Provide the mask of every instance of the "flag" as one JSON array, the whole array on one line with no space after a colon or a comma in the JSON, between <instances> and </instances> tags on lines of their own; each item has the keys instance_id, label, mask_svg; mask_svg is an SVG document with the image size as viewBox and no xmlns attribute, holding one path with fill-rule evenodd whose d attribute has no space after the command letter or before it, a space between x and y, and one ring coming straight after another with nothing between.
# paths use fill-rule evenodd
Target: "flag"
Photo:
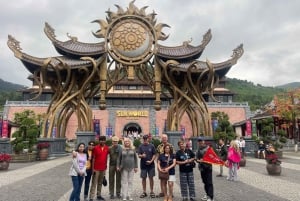
<instances>
[{"instance_id":1,"label":"flag","mask_svg":"<svg viewBox=\"0 0 300 201\"><path fill-rule=\"evenodd\" d=\"M220 165L224 165L224 161L219 158L219 157L214 151L212 147L208 147L208 148L204 155L202 159L203 159L203 162L213 164Z\"/></svg>"}]
</instances>

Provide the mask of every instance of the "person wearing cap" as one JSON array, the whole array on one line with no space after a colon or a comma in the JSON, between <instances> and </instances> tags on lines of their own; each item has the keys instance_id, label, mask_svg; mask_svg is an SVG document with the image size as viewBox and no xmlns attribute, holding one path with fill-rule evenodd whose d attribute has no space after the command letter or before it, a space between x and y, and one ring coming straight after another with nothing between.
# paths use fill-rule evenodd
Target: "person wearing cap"
<instances>
[{"instance_id":1,"label":"person wearing cap","mask_svg":"<svg viewBox=\"0 0 300 201\"><path fill-rule=\"evenodd\" d=\"M162 134L161 137L161 144L158 145L156 149L157 155L157 159L159 156L159 155L164 153L164 147L165 145L169 145L171 150L172 150L173 153L171 154L176 154L174 147L172 144L168 143L168 136L166 134ZM160 184L161 190L161 191L158 195L158 197L164 197L163 189L163 185L162 180Z\"/></svg>"},{"instance_id":2,"label":"person wearing cap","mask_svg":"<svg viewBox=\"0 0 300 201\"><path fill-rule=\"evenodd\" d=\"M213 181L212 176L212 165L208 163L204 163L203 161L203 157L208 149L209 147L205 142L204 138L202 137L200 137L197 139L198 143L198 150L196 154L196 160L198 163L198 167L201 175L202 181L204 184L204 189L206 193L203 198L200 199L202 200L213 201L214 193Z\"/></svg>"},{"instance_id":3,"label":"person wearing cap","mask_svg":"<svg viewBox=\"0 0 300 201\"><path fill-rule=\"evenodd\" d=\"M119 154L122 150L121 146L117 143L119 143L119 138L116 136L114 136L110 139L112 139L112 144L109 148L109 189L110 199L112 199L115 197L114 194L114 187L116 187L116 196L117 198L121 198L121 172L119 171L117 171L117 162Z\"/></svg>"},{"instance_id":4,"label":"person wearing cap","mask_svg":"<svg viewBox=\"0 0 300 201\"><path fill-rule=\"evenodd\" d=\"M149 143L149 140L148 135L144 135L143 138L143 143L139 146L138 151L138 156L140 159L140 167L141 171L140 176L142 178L142 182L143 192L140 196L140 198L144 198L147 197L146 188L146 180L147 176L149 178L150 188L150 196L151 198L155 198L155 194L153 191L154 184L154 180L153 178L155 175L155 165L154 161L156 156L156 152L155 148L153 144Z\"/></svg>"}]
</instances>

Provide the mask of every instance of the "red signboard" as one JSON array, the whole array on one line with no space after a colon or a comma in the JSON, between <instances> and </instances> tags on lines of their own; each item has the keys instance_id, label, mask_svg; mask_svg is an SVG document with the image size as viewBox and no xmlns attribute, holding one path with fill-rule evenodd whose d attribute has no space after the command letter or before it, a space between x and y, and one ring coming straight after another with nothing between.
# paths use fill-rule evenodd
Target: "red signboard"
<instances>
[{"instance_id":1,"label":"red signboard","mask_svg":"<svg viewBox=\"0 0 300 201\"><path fill-rule=\"evenodd\" d=\"M252 121L248 120L246 122L246 136L251 137L252 131L252 127L251 122Z\"/></svg>"},{"instance_id":2,"label":"red signboard","mask_svg":"<svg viewBox=\"0 0 300 201\"><path fill-rule=\"evenodd\" d=\"M3 120L2 129L2 138L7 138L8 136L8 120Z\"/></svg>"}]
</instances>

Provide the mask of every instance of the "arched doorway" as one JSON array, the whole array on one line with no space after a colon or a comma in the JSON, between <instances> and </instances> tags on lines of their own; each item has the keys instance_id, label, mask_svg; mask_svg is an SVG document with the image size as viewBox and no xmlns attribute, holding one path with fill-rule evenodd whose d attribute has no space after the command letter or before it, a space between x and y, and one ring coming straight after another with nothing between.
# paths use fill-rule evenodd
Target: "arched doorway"
<instances>
[{"instance_id":1,"label":"arched doorway","mask_svg":"<svg viewBox=\"0 0 300 201\"><path fill-rule=\"evenodd\" d=\"M132 122L130 123L129 123L124 126L123 133L123 137L127 137L134 138L138 137L142 132L142 130L139 124Z\"/></svg>"}]
</instances>

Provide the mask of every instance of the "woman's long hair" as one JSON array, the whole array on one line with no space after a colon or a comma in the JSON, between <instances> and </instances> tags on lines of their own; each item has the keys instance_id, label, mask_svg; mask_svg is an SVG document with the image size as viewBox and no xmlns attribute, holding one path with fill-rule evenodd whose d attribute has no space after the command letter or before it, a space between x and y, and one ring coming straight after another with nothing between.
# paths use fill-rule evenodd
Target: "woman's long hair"
<instances>
[{"instance_id":1,"label":"woman's long hair","mask_svg":"<svg viewBox=\"0 0 300 201\"><path fill-rule=\"evenodd\" d=\"M126 147L125 146L125 142L124 144L125 140L127 140L129 141L129 149L135 149L135 148L131 139L127 137L124 137L122 144L125 149Z\"/></svg>"},{"instance_id":2,"label":"woman's long hair","mask_svg":"<svg viewBox=\"0 0 300 201\"><path fill-rule=\"evenodd\" d=\"M85 149L85 143L81 142L83 143L79 143L77 146L76 152L79 152L79 147L82 145L84 145L84 148L83 153Z\"/></svg>"}]
</instances>

